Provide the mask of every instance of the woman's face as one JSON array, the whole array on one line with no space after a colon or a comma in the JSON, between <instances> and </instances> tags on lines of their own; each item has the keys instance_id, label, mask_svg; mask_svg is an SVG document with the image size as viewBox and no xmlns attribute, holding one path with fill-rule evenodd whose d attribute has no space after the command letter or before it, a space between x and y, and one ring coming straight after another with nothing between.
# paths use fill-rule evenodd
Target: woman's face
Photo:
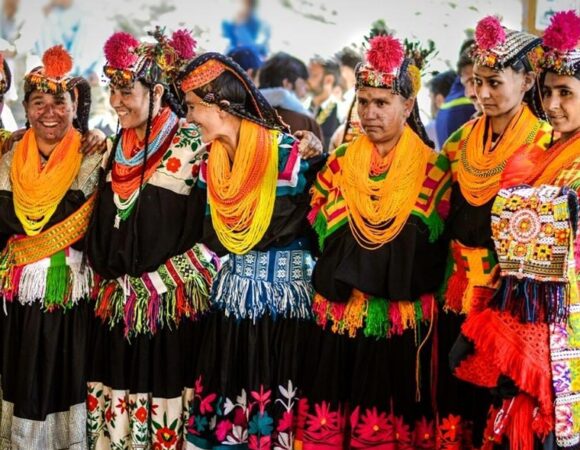
<instances>
[{"instance_id":1,"label":"woman's face","mask_svg":"<svg viewBox=\"0 0 580 450\"><path fill-rule=\"evenodd\" d=\"M366 134L373 143L378 144L389 142L397 137L401 134L406 121L410 114L413 106L414 99L406 99L399 95L395 94L389 89L367 87L363 87L357 90L358 112L362 126Z\"/></svg>"},{"instance_id":2,"label":"woman's face","mask_svg":"<svg viewBox=\"0 0 580 450\"><path fill-rule=\"evenodd\" d=\"M473 77L475 93L484 113L489 117L498 117L509 113L521 105L525 92L531 88L534 82L532 75L528 74L524 71L520 72L516 72L511 68L507 68L497 71L488 67L475 64L473 71Z\"/></svg>"},{"instance_id":3,"label":"woman's face","mask_svg":"<svg viewBox=\"0 0 580 450\"><path fill-rule=\"evenodd\" d=\"M196 125L199 129L204 143L208 143L216 139L224 133L224 121L220 109L215 105L204 102L203 100L192 91L186 93L185 99L187 107L187 121Z\"/></svg>"},{"instance_id":4,"label":"woman's face","mask_svg":"<svg viewBox=\"0 0 580 450\"><path fill-rule=\"evenodd\" d=\"M573 133L580 130L580 80L572 76L558 75L552 72L547 72L542 89L542 97L543 107L555 131L562 133L564 135Z\"/></svg>"},{"instance_id":5,"label":"woman's face","mask_svg":"<svg viewBox=\"0 0 580 450\"><path fill-rule=\"evenodd\" d=\"M45 93L40 91L34 90L24 103L27 118L38 139L50 144L55 144L61 141L72 126L76 108L76 102L72 101L71 93L67 92L60 94Z\"/></svg>"},{"instance_id":6,"label":"woman's face","mask_svg":"<svg viewBox=\"0 0 580 450\"><path fill-rule=\"evenodd\" d=\"M143 132L143 137L146 129L149 110L149 90L142 82L137 81L130 87L120 87L113 84L109 84L110 98L110 103L112 107L116 112L118 116L120 124L123 129L129 129L133 128Z\"/></svg>"}]
</instances>

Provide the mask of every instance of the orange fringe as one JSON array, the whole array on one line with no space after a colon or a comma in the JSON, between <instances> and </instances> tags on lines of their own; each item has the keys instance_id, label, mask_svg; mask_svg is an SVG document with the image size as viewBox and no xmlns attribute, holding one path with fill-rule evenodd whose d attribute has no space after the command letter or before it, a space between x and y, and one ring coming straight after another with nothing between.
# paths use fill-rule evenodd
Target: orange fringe
<instances>
[{"instance_id":1,"label":"orange fringe","mask_svg":"<svg viewBox=\"0 0 580 450\"><path fill-rule=\"evenodd\" d=\"M481 313L468 316L462 327L462 333L475 343L475 353L468 358L462 371L457 372L458 377L466 379L465 369L468 365L479 367L486 364L492 364L498 372L506 375L514 381L520 390L532 397L529 401L519 400L511 409L515 418L513 427L517 430L525 421L525 428L529 429L532 422L532 410L529 403L539 407L538 414L534 420L534 431L539 435L544 435L553 429L554 425L553 397L549 356L549 337L547 324L523 324L507 313L487 309ZM516 446L526 444L527 440L522 438L513 449L527 448ZM480 359L480 364L476 363L473 359ZM526 419L522 418L527 413Z\"/></svg>"}]
</instances>

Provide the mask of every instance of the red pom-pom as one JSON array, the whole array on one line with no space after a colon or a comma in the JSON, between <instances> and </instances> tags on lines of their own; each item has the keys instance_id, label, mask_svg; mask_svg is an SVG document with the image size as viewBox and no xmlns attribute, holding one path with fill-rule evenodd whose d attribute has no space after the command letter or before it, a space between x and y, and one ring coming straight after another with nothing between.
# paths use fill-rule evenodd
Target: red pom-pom
<instances>
[{"instance_id":1,"label":"red pom-pom","mask_svg":"<svg viewBox=\"0 0 580 450\"><path fill-rule=\"evenodd\" d=\"M574 10L558 12L552 16L550 25L546 30L544 34L543 41L546 46L559 52L567 52L575 49L580 39L580 18Z\"/></svg>"},{"instance_id":2,"label":"red pom-pom","mask_svg":"<svg viewBox=\"0 0 580 450\"><path fill-rule=\"evenodd\" d=\"M114 68L123 70L131 67L137 61L138 57L134 50L139 46L139 42L135 37L128 33L124 32L117 32L110 37L105 44L104 49L105 56L109 65Z\"/></svg>"},{"instance_id":3,"label":"red pom-pom","mask_svg":"<svg viewBox=\"0 0 580 450\"><path fill-rule=\"evenodd\" d=\"M190 32L186 29L182 29L174 32L171 39L170 44L174 48L178 55L182 59L192 59L195 55L195 50L197 43L193 38Z\"/></svg>"},{"instance_id":4,"label":"red pom-pom","mask_svg":"<svg viewBox=\"0 0 580 450\"><path fill-rule=\"evenodd\" d=\"M388 35L380 35L370 39L370 47L366 54L367 60L374 70L386 73L391 73L402 64L405 52L403 47L400 41L392 36Z\"/></svg>"},{"instance_id":5,"label":"red pom-pom","mask_svg":"<svg viewBox=\"0 0 580 450\"><path fill-rule=\"evenodd\" d=\"M45 76L49 78L58 79L63 77L71 71L73 66L73 61L70 55L61 45L57 45L46 50L43 56L42 60L44 68L43 71Z\"/></svg>"},{"instance_id":6,"label":"red pom-pom","mask_svg":"<svg viewBox=\"0 0 580 450\"><path fill-rule=\"evenodd\" d=\"M504 43L506 39L506 33L498 18L494 16L488 16L478 22L475 32L475 39L478 47L483 50L489 50Z\"/></svg>"}]
</instances>

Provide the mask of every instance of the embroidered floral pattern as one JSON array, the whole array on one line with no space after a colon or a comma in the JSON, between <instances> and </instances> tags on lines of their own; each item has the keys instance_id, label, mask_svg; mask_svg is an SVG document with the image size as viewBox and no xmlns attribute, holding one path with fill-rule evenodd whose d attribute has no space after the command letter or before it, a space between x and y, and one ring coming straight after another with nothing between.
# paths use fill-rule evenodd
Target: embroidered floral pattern
<instances>
[{"instance_id":1,"label":"embroidered floral pattern","mask_svg":"<svg viewBox=\"0 0 580 450\"><path fill-rule=\"evenodd\" d=\"M203 379L200 375L195 382L193 398L189 402L189 420L187 426L187 440L193 444L204 448L210 445L231 445L246 444L250 450L268 449L292 450L294 441L294 411L296 404L296 389L290 379L285 386L279 385L276 392L266 388L262 385L256 390L250 390L250 396L244 388L235 399L221 396L214 392L206 392Z\"/></svg>"},{"instance_id":2,"label":"embroidered floral pattern","mask_svg":"<svg viewBox=\"0 0 580 450\"><path fill-rule=\"evenodd\" d=\"M382 448L397 450L435 449L435 435L434 422L423 418L413 425L406 423L402 417L395 415L391 412L382 411L375 407L363 409L358 406L353 409L348 418L350 427L347 427L347 418L342 408L334 408L330 403L323 401L310 406L305 399L301 399L299 408L298 429L299 440L310 448L322 447L327 448L341 448L345 446L355 449ZM345 445L344 440L350 440Z\"/></svg>"},{"instance_id":3,"label":"embroidered floral pattern","mask_svg":"<svg viewBox=\"0 0 580 450\"><path fill-rule=\"evenodd\" d=\"M89 383L87 399L87 422L89 445L90 449L101 448L110 448L114 450L121 450L129 448L150 448L162 450L169 449L180 449L184 442L185 429L184 425L188 419L188 399L192 394L191 390L184 391L183 396L175 399L167 399L155 398L148 394L130 394L126 391L120 391L114 390L100 383Z\"/></svg>"}]
</instances>

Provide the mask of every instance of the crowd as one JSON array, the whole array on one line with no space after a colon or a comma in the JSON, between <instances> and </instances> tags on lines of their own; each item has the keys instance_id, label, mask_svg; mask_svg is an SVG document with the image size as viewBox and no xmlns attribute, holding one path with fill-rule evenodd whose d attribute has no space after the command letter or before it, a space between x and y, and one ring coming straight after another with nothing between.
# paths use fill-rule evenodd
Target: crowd
<instances>
[{"instance_id":1,"label":"crowd","mask_svg":"<svg viewBox=\"0 0 580 450\"><path fill-rule=\"evenodd\" d=\"M190 31L156 28L142 41L126 31L112 34L103 47L109 104L117 117L116 131L99 129L88 122L95 100L90 82L75 69L75 60L62 44L43 49L42 63L23 76L25 129L0 133L0 449L367 449L580 449L580 241L578 233L580 176L580 15L574 11L556 11L542 37L505 27L496 16L482 17L472 38L461 45L456 69L434 75L429 82L433 121L424 127L417 102L428 62L436 49L374 27L359 51L348 47L332 58L316 57L307 64L283 51L268 56L267 29L261 23L251 10L223 28L232 43L227 53L198 52ZM6 60L0 56L0 96L16 81Z\"/></svg>"}]
</instances>

